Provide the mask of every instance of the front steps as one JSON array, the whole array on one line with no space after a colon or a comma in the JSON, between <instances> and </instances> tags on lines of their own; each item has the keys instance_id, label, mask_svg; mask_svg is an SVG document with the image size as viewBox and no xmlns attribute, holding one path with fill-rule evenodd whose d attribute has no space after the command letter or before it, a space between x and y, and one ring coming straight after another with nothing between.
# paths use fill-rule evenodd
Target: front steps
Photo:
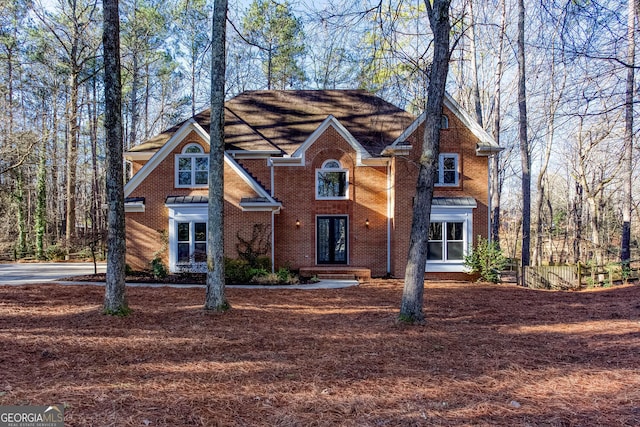
<instances>
[{"instance_id":1,"label":"front steps","mask_svg":"<svg viewBox=\"0 0 640 427\"><path fill-rule=\"evenodd\" d=\"M362 267L338 266L315 266L313 267L301 267L299 271L299 275L304 278L316 277L321 280L358 280L358 282L367 282L371 280L371 273L370 269Z\"/></svg>"}]
</instances>

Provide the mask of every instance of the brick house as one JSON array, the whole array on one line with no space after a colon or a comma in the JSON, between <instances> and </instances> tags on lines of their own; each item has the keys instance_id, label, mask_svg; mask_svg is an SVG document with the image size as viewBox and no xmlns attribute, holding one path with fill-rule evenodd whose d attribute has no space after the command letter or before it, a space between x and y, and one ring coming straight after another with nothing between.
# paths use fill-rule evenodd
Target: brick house
<instances>
[{"instance_id":1,"label":"brick house","mask_svg":"<svg viewBox=\"0 0 640 427\"><path fill-rule=\"evenodd\" d=\"M247 243L271 257L274 268L285 266L310 272L321 272L323 267L337 269L368 269L373 276L404 276L412 216L412 208L425 116L416 117L362 90L322 90L318 91L254 91L242 93L225 104L225 255L236 259ZM127 240L127 263L135 269L147 269L152 258L161 256L172 272L204 271L206 252L208 134L209 116L206 110L124 153L132 175L125 187ZM488 236L488 157L500 150L495 141L448 96L445 101L437 186L434 195L427 274L443 278L464 278L463 256L472 246L475 236Z\"/></svg>"}]
</instances>

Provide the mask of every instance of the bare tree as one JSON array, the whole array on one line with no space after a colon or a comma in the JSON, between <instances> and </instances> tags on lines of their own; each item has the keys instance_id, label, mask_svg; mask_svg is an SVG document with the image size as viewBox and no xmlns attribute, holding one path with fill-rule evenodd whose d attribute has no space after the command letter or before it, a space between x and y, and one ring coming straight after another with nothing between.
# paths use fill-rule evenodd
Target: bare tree
<instances>
[{"instance_id":1,"label":"bare tree","mask_svg":"<svg viewBox=\"0 0 640 427\"><path fill-rule=\"evenodd\" d=\"M400 320L412 323L424 323L423 305L424 278L427 256L429 228L434 184L436 175L439 152L441 120L450 55L449 47L450 27L449 12L450 0L434 0L433 5L429 1L425 0L430 26L434 36L433 47L433 58L428 89L423 147L419 162L419 169L414 206L408 258L405 273L404 287L400 312Z\"/></svg>"},{"instance_id":2,"label":"bare tree","mask_svg":"<svg viewBox=\"0 0 640 427\"><path fill-rule=\"evenodd\" d=\"M493 104L493 137L497 144L500 145L501 117L501 90L503 74L503 53L505 36L506 20L506 9L505 0L501 0L501 18L499 30L499 40L495 73L495 84ZM501 171L499 153L490 156L489 163L490 185L490 220L491 228L490 232L491 240L499 244L500 216L500 208L502 185Z\"/></svg>"},{"instance_id":3,"label":"bare tree","mask_svg":"<svg viewBox=\"0 0 640 427\"><path fill-rule=\"evenodd\" d=\"M106 187L108 210L108 232L107 243L108 255L105 288L104 313L121 315L129 313L129 309L127 304L125 282L125 266L126 244L124 203L123 180L123 132L121 106L122 102L119 33L119 23L118 0L103 0L104 18L103 34L104 64L105 117L104 122L107 153Z\"/></svg>"},{"instance_id":4,"label":"bare tree","mask_svg":"<svg viewBox=\"0 0 640 427\"><path fill-rule=\"evenodd\" d=\"M522 171L522 234L521 265L524 267L530 265L530 228L531 184L531 168L530 151L527 130L527 124L526 78L525 45L525 13L524 0L518 0L518 34L517 41L518 49L517 53L518 69L518 95L519 117L519 137Z\"/></svg>"},{"instance_id":5,"label":"bare tree","mask_svg":"<svg viewBox=\"0 0 640 427\"><path fill-rule=\"evenodd\" d=\"M623 160L623 194L622 213L623 219L622 230L620 259L624 270L628 272L630 265L631 255L630 251L631 231L632 190L633 176L633 150L634 98L635 76L635 56L636 0L628 0L627 49L627 66L625 108L625 122Z\"/></svg>"},{"instance_id":6,"label":"bare tree","mask_svg":"<svg viewBox=\"0 0 640 427\"><path fill-rule=\"evenodd\" d=\"M227 0L215 0L212 21L212 50L210 136L208 211L207 250L207 268L205 310L218 311L225 311L231 308L225 297L224 250L224 116L226 53L225 45L226 33Z\"/></svg>"}]
</instances>

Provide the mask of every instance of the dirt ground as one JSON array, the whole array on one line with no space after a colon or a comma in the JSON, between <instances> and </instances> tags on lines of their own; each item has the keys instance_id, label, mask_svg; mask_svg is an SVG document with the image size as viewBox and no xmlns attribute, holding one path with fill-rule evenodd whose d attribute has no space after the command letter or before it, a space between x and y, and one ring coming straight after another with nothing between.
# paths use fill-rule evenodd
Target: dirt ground
<instances>
[{"instance_id":1,"label":"dirt ground","mask_svg":"<svg viewBox=\"0 0 640 427\"><path fill-rule=\"evenodd\" d=\"M640 285L579 292L535 291L514 286L467 283L429 283L425 291L425 309L428 320L426 326L409 326L396 323L401 294L401 281L377 280L358 287L334 290L227 289L232 310L224 315L203 313L204 289L128 288L128 298L134 313L125 319L101 315L102 286L48 285L0 286L0 405L16 405L65 403L65 426L422 426L445 425L553 426L640 426Z\"/></svg>"}]
</instances>

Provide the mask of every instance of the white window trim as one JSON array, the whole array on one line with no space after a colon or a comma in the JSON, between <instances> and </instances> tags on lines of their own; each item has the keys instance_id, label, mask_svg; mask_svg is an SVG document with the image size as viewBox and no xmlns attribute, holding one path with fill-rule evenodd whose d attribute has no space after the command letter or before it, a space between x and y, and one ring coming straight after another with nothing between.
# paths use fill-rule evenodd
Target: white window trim
<instances>
[{"instance_id":1,"label":"white window trim","mask_svg":"<svg viewBox=\"0 0 640 427\"><path fill-rule=\"evenodd\" d=\"M455 187L459 186L460 178L460 172L459 155L456 153L440 153L438 160L438 180L435 184L435 186L442 187ZM455 183L444 183L444 162L446 158L453 158L455 162Z\"/></svg>"},{"instance_id":2,"label":"white window trim","mask_svg":"<svg viewBox=\"0 0 640 427\"><path fill-rule=\"evenodd\" d=\"M441 117L441 129L449 129L449 118L446 114L442 114Z\"/></svg>"},{"instance_id":3,"label":"white window trim","mask_svg":"<svg viewBox=\"0 0 640 427\"><path fill-rule=\"evenodd\" d=\"M206 262L188 264L181 264L177 262L177 254L178 242L177 229L178 223L188 222L192 224L198 222L202 222L207 223L208 219L206 203L200 206L189 205L185 204L184 206L172 205L169 208L169 231L168 240L169 262L169 270L171 273L190 272L206 272ZM193 230L193 225L190 225L190 235ZM192 236L190 236L191 244L193 244Z\"/></svg>"},{"instance_id":4,"label":"white window trim","mask_svg":"<svg viewBox=\"0 0 640 427\"><path fill-rule=\"evenodd\" d=\"M340 166L341 164L339 161L334 159L329 159L322 163L322 168L316 169L315 180L315 185L314 189L315 195L316 200L349 200L349 170L344 168L327 168L326 165L330 162L337 162ZM319 195L318 192L319 174L325 172L340 172L345 173L345 196L329 197L324 197Z\"/></svg>"},{"instance_id":5,"label":"white window trim","mask_svg":"<svg viewBox=\"0 0 640 427\"><path fill-rule=\"evenodd\" d=\"M200 144L194 143L188 143L183 149L181 153L175 156L175 169L174 180L175 188L207 188L209 184L195 184L195 176L196 172L195 165L195 158L209 158L209 155L205 153L204 149ZM191 161L191 183L186 185L180 184L179 181L179 161L183 158L189 158ZM202 154L188 153L186 152L189 148L194 146L197 147L201 150Z\"/></svg>"},{"instance_id":6,"label":"white window trim","mask_svg":"<svg viewBox=\"0 0 640 427\"><path fill-rule=\"evenodd\" d=\"M463 255L468 255L472 244L473 228L473 208L467 207L463 208L457 207L432 207L430 222L463 222ZM468 268L464 264L464 259L462 260L445 261L443 260L428 260L426 264L426 272L467 272Z\"/></svg>"}]
</instances>

